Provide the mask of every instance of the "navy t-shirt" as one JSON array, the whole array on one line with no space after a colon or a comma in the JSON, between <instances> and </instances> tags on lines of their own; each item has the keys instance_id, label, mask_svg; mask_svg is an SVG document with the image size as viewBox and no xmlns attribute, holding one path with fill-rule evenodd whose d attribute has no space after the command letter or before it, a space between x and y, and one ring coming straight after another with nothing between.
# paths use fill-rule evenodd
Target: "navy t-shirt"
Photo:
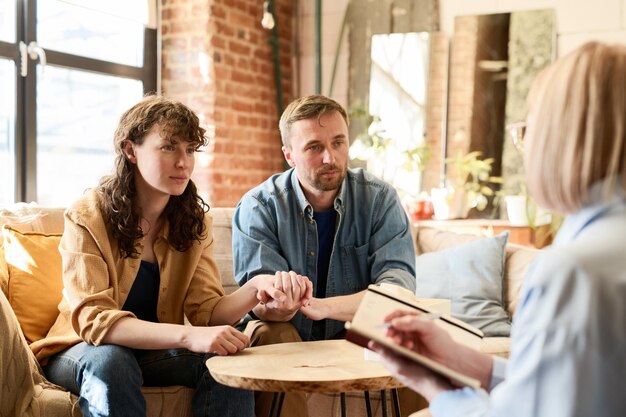
<instances>
[{"instance_id":1,"label":"navy t-shirt","mask_svg":"<svg viewBox=\"0 0 626 417\"><path fill-rule=\"evenodd\" d=\"M336 211L334 209L324 212L314 212L313 217L316 223L318 238L317 271L317 282L314 296L317 298L324 298L326 295L326 288L328 277L330 259L332 252L336 226ZM326 320L313 322L312 335L313 340L324 340Z\"/></svg>"}]
</instances>

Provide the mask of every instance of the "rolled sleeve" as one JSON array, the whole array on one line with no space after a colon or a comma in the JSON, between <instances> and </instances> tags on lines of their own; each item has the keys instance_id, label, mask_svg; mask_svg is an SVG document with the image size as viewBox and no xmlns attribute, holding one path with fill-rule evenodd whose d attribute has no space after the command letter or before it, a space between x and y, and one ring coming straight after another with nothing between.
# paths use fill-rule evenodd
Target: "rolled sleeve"
<instances>
[{"instance_id":1,"label":"rolled sleeve","mask_svg":"<svg viewBox=\"0 0 626 417\"><path fill-rule=\"evenodd\" d=\"M191 324L198 326L206 326L210 321L214 309L224 295L224 290L221 284L219 272L213 253L214 238L212 238L212 223L209 218L207 226L208 233L211 238L202 242L202 247L196 267L192 274L187 294L185 298L185 313ZM178 275L180 271L172 271L174 276Z\"/></svg>"},{"instance_id":2,"label":"rolled sleeve","mask_svg":"<svg viewBox=\"0 0 626 417\"><path fill-rule=\"evenodd\" d=\"M103 253L94 236L87 228L77 223L71 214L66 214L64 232L59 248L63 262L63 271L64 293L70 308L72 326L76 332L85 342L95 345L101 344L103 339L113 323L125 316L135 317L131 312L121 311L114 297L115 288L111 286L109 267L104 259L107 255Z\"/></svg>"},{"instance_id":3,"label":"rolled sleeve","mask_svg":"<svg viewBox=\"0 0 626 417\"><path fill-rule=\"evenodd\" d=\"M416 289L415 266L415 251L409 221L394 190L388 189L385 193L380 203L376 208L376 218L370 242L371 274L375 284L390 283L404 287L414 293Z\"/></svg>"}]
</instances>

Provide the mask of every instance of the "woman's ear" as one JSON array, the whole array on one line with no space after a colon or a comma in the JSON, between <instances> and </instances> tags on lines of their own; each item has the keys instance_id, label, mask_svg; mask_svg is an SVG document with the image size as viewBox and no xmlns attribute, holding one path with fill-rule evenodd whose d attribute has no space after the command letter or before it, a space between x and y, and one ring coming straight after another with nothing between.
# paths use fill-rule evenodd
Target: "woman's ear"
<instances>
[{"instance_id":1,"label":"woman's ear","mask_svg":"<svg viewBox=\"0 0 626 417\"><path fill-rule=\"evenodd\" d=\"M137 160L133 144L130 140L125 140L123 144L123 148L122 149L125 156L131 163L136 164Z\"/></svg>"}]
</instances>

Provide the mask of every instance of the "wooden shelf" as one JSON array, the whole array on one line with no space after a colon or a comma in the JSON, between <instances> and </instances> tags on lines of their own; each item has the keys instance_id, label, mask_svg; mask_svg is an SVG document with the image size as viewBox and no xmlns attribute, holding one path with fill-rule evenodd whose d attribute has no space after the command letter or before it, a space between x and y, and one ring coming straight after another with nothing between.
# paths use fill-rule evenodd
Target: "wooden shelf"
<instances>
[{"instance_id":1,"label":"wooden shelf","mask_svg":"<svg viewBox=\"0 0 626 417\"><path fill-rule=\"evenodd\" d=\"M413 223L417 226L423 226L461 233L490 237L506 231L510 232L508 242L538 248L542 248L552 243L552 238L550 234L548 225L532 228L529 226L519 226L511 225L508 220L478 219L458 219L453 220L423 220Z\"/></svg>"}]
</instances>

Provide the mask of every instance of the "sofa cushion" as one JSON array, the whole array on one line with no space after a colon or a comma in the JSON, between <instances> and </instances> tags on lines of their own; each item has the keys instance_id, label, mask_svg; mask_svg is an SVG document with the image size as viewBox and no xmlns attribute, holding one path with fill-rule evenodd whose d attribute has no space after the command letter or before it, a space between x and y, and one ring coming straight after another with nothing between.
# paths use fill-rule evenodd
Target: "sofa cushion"
<instances>
[{"instance_id":1,"label":"sofa cushion","mask_svg":"<svg viewBox=\"0 0 626 417\"><path fill-rule=\"evenodd\" d=\"M535 256L539 254L540 250L535 248L513 244L508 244L506 250L506 268L504 284L504 304L510 317L513 317L519 303L523 283L528 269L534 260Z\"/></svg>"},{"instance_id":2,"label":"sofa cushion","mask_svg":"<svg viewBox=\"0 0 626 417\"><path fill-rule=\"evenodd\" d=\"M449 248L480 239L480 236L460 233L439 229L432 227L420 227L417 228L415 249L417 254L420 255L424 253L434 252Z\"/></svg>"},{"instance_id":3,"label":"sofa cushion","mask_svg":"<svg viewBox=\"0 0 626 417\"><path fill-rule=\"evenodd\" d=\"M35 232L21 232L9 226L5 225L2 230L4 245L4 255L8 273L8 299L18 319L27 340L31 343L44 338L55 321L59 313L58 305L61 300L63 287L61 258L58 248L61 235Z\"/></svg>"},{"instance_id":4,"label":"sofa cushion","mask_svg":"<svg viewBox=\"0 0 626 417\"><path fill-rule=\"evenodd\" d=\"M27 204L25 203L17 203L4 207L0 207L0 226L7 224L22 232L29 231L36 231L48 233L62 233L64 224L63 213L65 209L61 208L42 207L34 203ZM8 273L6 264L4 258L3 240L0 235L0 287L6 296L8 292Z\"/></svg>"},{"instance_id":5,"label":"sofa cushion","mask_svg":"<svg viewBox=\"0 0 626 417\"><path fill-rule=\"evenodd\" d=\"M452 315L482 330L485 336L508 336L510 332L510 319L503 307L503 279L505 260L505 250L509 233L505 232L494 237L474 239L460 245L422 254L416 258L417 296L424 298L445 298L451 300Z\"/></svg>"},{"instance_id":6,"label":"sofa cushion","mask_svg":"<svg viewBox=\"0 0 626 417\"><path fill-rule=\"evenodd\" d=\"M234 278L233 266L232 243L232 220L234 208L211 208L209 212L213 219L214 257L219 269L221 278L221 282L226 294L232 293L239 287Z\"/></svg>"}]
</instances>

